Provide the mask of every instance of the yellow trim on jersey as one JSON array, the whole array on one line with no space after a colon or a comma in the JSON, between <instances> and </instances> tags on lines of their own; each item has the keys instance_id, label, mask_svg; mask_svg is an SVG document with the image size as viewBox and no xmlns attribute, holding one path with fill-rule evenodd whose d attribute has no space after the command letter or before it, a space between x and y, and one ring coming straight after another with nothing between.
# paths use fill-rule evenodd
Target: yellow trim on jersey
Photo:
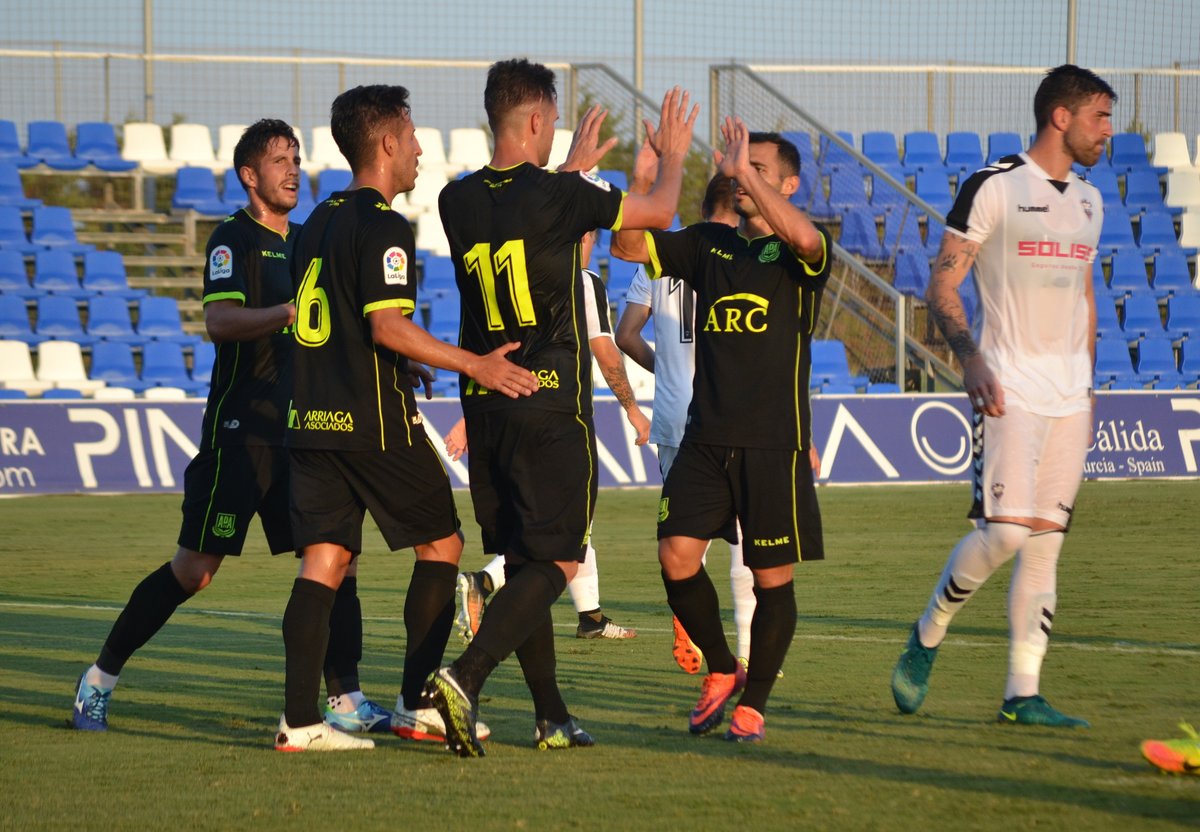
<instances>
[{"instance_id":1,"label":"yellow trim on jersey","mask_svg":"<svg viewBox=\"0 0 1200 832\"><path fill-rule=\"evenodd\" d=\"M595 477L595 461L592 454L591 447L593 443L592 434L594 429L589 429L589 424L577 412L575 416L576 420L584 429L586 451L589 465L586 507L586 512L585 516L587 520L586 526L585 537L581 544L585 546L590 537L591 527L594 510L592 503L592 491L591 484Z\"/></svg>"},{"instance_id":2,"label":"yellow trim on jersey","mask_svg":"<svg viewBox=\"0 0 1200 832\"><path fill-rule=\"evenodd\" d=\"M804 267L806 272L809 276L816 277L824 270L828 257L827 237L823 234L818 234L821 240L822 250L822 257L818 266L814 267L806 261L802 259L796 252L793 252L797 259Z\"/></svg>"},{"instance_id":3,"label":"yellow trim on jersey","mask_svg":"<svg viewBox=\"0 0 1200 832\"><path fill-rule=\"evenodd\" d=\"M791 481L791 499L792 511L793 533L798 560L803 561L803 553L799 529L798 508L798 496L796 488L796 479L797 467L801 453L797 450L792 452ZM807 455L805 455L805 462L807 462Z\"/></svg>"},{"instance_id":4,"label":"yellow trim on jersey","mask_svg":"<svg viewBox=\"0 0 1200 832\"><path fill-rule=\"evenodd\" d=\"M223 300L236 300L241 302L244 307L246 299L245 293L239 292L217 292L202 297L202 304L206 304L211 302Z\"/></svg>"},{"instance_id":5,"label":"yellow trim on jersey","mask_svg":"<svg viewBox=\"0 0 1200 832\"><path fill-rule=\"evenodd\" d=\"M750 293L736 293L734 294L721 297L717 302L722 302L734 300L746 300L764 309L769 308L769 301L761 296Z\"/></svg>"},{"instance_id":6,"label":"yellow trim on jersey","mask_svg":"<svg viewBox=\"0 0 1200 832\"><path fill-rule=\"evenodd\" d=\"M379 417L380 436L381 450L386 451L386 437L382 398L380 386L379 359L378 353L373 348L373 365L375 377L377 404L377 410Z\"/></svg>"},{"instance_id":7,"label":"yellow trim on jersey","mask_svg":"<svg viewBox=\"0 0 1200 832\"><path fill-rule=\"evenodd\" d=\"M650 279L660 279L663 275L663 268L656 247L653 236L650 231L644 231L644 237L648 253L648 259L645 265L645 272Z\"/></svg>"},{"instance_id":8,"label":"yellow trim on jersey","mask_svg":"<svg viewBox=\"0 0 1200 832\"><path fill-rule=\"evenodd\" d=\"M398 308L405 313L413 313L416 307L414 301L407 299L389 299L391 300L380 301L368 304L363 308L363 316L365 317L371 312L389 308Z\"/></svg>"},{"instance_id":9,"label":"yellow trim on jersey","mask_svg":"<svg viewBox=\"0 0 1200 832\"><path fill-rule=\"evenodd\" d=\"M531 164L525 161L522 161L510 166L501 168L493 166L490 163L485 165L484 168L490 170L503 173L514 169L526 164ZM559 171L546 171L552 173L556 173Z\"/></svg>"},{"instance_id":10,"label":"yellow trim on jersey","mask_svg":"<svg viewBox=\"0 0 1200 832\"><path fill-rule=\"evenodd\" d=\"M270 232L279 235L285 242L287 239L288 231L281 232L276 229L264 224L258 220L248 211L246 207L238 209L242 212L253 222L263 228ZM290 229L290 223L287 228Z\"/></svg>"},{"instance_id":11,"label":"yellow trim on jersey","mask_svg":"<svg viewBox=\"0 0 1200 832\"><path fill-rule=\"evenodd\" d=\"M624 202L628 194L621 190L622 198L618 210L617 216L614 222L610 227L611 230L615 232L621 230L623 219L623 214Z\"/></svg>"},{"instance_id":12,"label":"yellow trim on jersey","mask_svg":"<svg viewBox=\"0 0 1200 832\"><path fill-rule=\"evenodd\" d=\"M406 442L409 447L412 447L412 440L411 421L407 409L407 402L403 391L400 387L399 368L399 356L393 363L393 390L399 394L402 413L406 431Z\"/></svg>"},{"instance_id":13,"label":"yellow trim on jersey","mask_svg":"<svg viewBox=\"0 0 1200 832\"><path fill-rule=\"evenodd\" d=\"M775 236L773 232L769 234L760 235L755 237L747 237L743 232L740 226L735 229L737 236L745 241L748 245L759 239L764 239L773 236Z\"/></svg>"}]
</instances>

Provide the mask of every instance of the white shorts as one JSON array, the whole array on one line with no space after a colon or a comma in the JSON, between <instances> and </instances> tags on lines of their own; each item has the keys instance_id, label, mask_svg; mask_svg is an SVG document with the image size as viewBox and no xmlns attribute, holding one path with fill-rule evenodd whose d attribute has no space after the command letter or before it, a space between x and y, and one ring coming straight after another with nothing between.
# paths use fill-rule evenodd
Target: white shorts
<instances>
[{"instance_id":1,"label":"white shorts","mask_svg":"<svg viewBox=\"0 0 1200 832\"><path fill-rule=\"evenodd\" d=\"M1009 406L1005 416L998 418L976 415L974 451L974 504L969 516L975 519L990 519L996 517L1039 518L1068 528L1083 473L1091 425L1091 413L1086 411L1060 417L1042 416Z\"/></svg>"}]
</instances>

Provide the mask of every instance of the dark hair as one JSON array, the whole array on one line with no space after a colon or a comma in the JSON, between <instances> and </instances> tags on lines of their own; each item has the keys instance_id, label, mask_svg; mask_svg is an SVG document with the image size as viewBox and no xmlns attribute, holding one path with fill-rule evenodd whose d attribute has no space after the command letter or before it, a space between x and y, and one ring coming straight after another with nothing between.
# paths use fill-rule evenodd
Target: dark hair
<instances>
[{"instance_id":1,"label":"dark hair","mask_svg":"<svg viewBox=\"0 0 1200 832\"><path fill-rule=\"evenodd\" d=\"M354 171L371 161L371 149L382 129L395 120L409 115L408 91L404 86L390 85L370 85L351 88L336 97L331 107L331 133L340 151Z\"/></svg>"},{"instance_id":2,"label":"dark hair","mask_svg":"<svg viewBox=\"0 0 1200 832\"><path fill-rule=\"evenodd\" d=\"M1107 96L1115 102L1118 97L1110 85L1090 70L1070 64L1064 64L1048 71L1039 86L1034 98L1034 109L1036 128L1038 133L1048 124L1055 109L1062 106L1074 113L1079 106L1098 94Z\"/></svg>"},{"instance_id":3,"label":"dark hair","mask_svg":"<svg viewBox=\"0 0 1200 832\"><path fill-rule=\"evenodd\" d=\"M707 186L701 204L701 214L703 219L707 221L720 210L728 211L732 209L734 193L733 180L719 173L712 177Z\"/></svg>"},{"instance_id":4,"label":"dark hair","mask_svg":"<svg viewBox=\"0 0 1200 832\"><path fill-rule=\"evenodd\" d=\"M490 128L495 133L506 116L514 109L526 104L539 102L543 100L556 100L555 73L543 65L521 58L497 62L489 68L484 96L484 104Z\"/></svg>"},{"instance_id":5,"label":"dark hair","mask_svg":"<svg viewBox=\"0 0 1200 832\"><path fill-rule=\"evenodd\" d=\"M776 132L750 132L749 137L749 144L770 143L775 145L780 159L789 175L798 175L800 168L800 159L798 150L793 143Z\"/></svg>"},{"instance_id":6,"label":"dark hair","mask_svg":"<svg viewBox=\"0 0 1200 832\"><path fill-rule=\"evenodd\" d=\"M248 186L241 179L240 170L243 166L254 167L260 162L267 152L270 144L275 138L285 138L290 146L299 147L299 142L292 127L286 122L278 119L260 119L245 129L234 148L233 157L233 166L244 189Z\"/></svg>"}]
</instances>

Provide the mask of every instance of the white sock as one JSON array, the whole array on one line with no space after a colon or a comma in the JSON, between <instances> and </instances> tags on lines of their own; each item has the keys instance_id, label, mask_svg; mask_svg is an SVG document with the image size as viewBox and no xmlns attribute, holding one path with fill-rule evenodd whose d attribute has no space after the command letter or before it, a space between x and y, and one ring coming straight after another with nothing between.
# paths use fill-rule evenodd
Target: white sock
<instances>
[{"instance_id":1,"label":"white sock","mask_svg":"<svg viewBox=\"0 0 1200 832\"><path fill-rule=\"evenodd\" d=\"M1065 536L1063 532L1051 531L1031 535L1017 556L1010 585L1009 600L1010 642L1009 670L1006 684L1005 699L1022 696L1032 696L1038 694L1041 667L1047 648L1056 605L1056 564Z\"/></svg>"},{"instance_id":2,"label":"white sock","mask_svg":"<svg viewBox=\"0 0 1200 832\"><path fill-rule=\"evenodd\" d=\"M736 656L748 659L750 654L751 625L757 601L753 591L754 586L753 572L743 563L742 544L730 544L730 555L731 559L730 578L734 611L734 618L737 634Z\"/></svg>"},{"instance_id":3,"label":"white sock","mask_svg":"<svg viewBox=\"0 0 1200 832\"><path fill-rule=\"evenodd\" d=\"M976 590L1002 565L1012 558L1030 535L1027 527L1009 523L986 523L983 527L973 531L960 540L951 553L924 613L918 623L920 642L927 647L936 647L942 642L952 619Z\"/></svg>"},{"instance_id":4,"label":"white sock","mask_svg":"<svg viewBox=\"0 0 1200 832\"><path fill-rule=\"evenodd\" d=\"M490 578L493 586L493 593L503 587L506 581L505 576L505 560L503 555L498 555L480 570L487 574Z\"/></svg>"},{"instance_id":5,"label":"white sock","mask_svg":"<svg viewBox=\"0 0 1200 832\"><path fill-rule=\"evenodd\" d=\"M85 681L90 685L111 690L115 687L120 675L114 675L103 672L96 664L89 667L85 673Z\"/></svg>"},{"instance_id":6,"label":"white sock","mask_svg":"<svg viewBox=\"0 0 1200 832\"><path fill-rule=\"evenodd\" d=\"M568 583L567 588L570 594L577 613L590 612L600 608L600 603L598 583L598 573L595 550L589 541L587 546L585 559L580 565L574 578Z\"/></svg>"},{"instance_id":7,"label":"white sock","mask_svg":"<svg viewBox=\"0 0 1200 832\"><path fill-rule=\"evenodd\" d=\"M330 696L327 700L327 705L329 709L336 713L350 713L356 710L358 706L365 700L365 695L359 690L336 696Z\"/></svg>"}]
</instances>

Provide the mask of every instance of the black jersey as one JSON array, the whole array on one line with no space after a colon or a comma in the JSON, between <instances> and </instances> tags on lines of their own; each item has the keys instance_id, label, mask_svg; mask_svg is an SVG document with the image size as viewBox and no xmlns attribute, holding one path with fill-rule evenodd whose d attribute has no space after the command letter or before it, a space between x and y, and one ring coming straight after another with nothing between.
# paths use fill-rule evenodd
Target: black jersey
<instances>
[{"instance_id":1,"label":"black jersey","mask_svg":"<svg viewBox=\"0 0 1200 832\"><path fill-rule=\"evenodd\" d=\"M493 393L461 375L460 392L465 413L500 407L525 407L585 414L591 414L591 362L580 282L579 243L584 232L600 227L618 229L624 193L600 179L581 173L551 173L527 163L503 170L486 167L445 187L439 201L443 225L450 244L461 301L460 346L481 355L513 340L522 344L507 358L536 374L541 388L534 396L512 399Z\"/></svg>"},{"instance_id":2,"label":"black jersey","mask_svg":"<svg viewBox=\"0 0 1200 832\"><path fill-rule=\"evenodd\" d=\"M823 227L817 226L826 256L817 268L804 263L775 235L746 240L737 229L718 223L704 223L674 232L647 231L651 262L647 268L649 276L677 275L696 291L696 367L684 441L738 447L808 449L810 437L809 381L811 333L817 319L822 292L831 270L830 237Z\"/></svg>"},{"instance_id":3,"label":"black jersey","mask_svg":"<svg viewBox=\"0 0 1200 832\"><path fill-rule=\"evenodd\" d=\"M251 341L229 341L216 344L209 397L202 425L202 449L250 444L261 445L283 445L286 408L291 394L291 337L286 329ZM203 303L230 299L250 308L270 307L289 302L293 296L290 268L295 233L300 227L290 223L286 235L257 222L243 208L225 219L213 232L207 244L203 289Z\"/></svg>"},{"instance_id":4,"label":"black jersey","mask_svg":"<svg viewBox=\"0 0 1200 832\"><path fill-rule=\"evenodd\" d=\"M376 189L366 188L335 193L318 205L297 235L293 276L296 288L297 319L294 328L294 396L288 418L287 444L294 447L339 450L384 450L426 440L407 373L408 359L374 343L367 314L377 309L397 308L410 318L415 310L416 282L413 266L414 236L407 219L395 212Z\"/></svg>"}]
</instances>

